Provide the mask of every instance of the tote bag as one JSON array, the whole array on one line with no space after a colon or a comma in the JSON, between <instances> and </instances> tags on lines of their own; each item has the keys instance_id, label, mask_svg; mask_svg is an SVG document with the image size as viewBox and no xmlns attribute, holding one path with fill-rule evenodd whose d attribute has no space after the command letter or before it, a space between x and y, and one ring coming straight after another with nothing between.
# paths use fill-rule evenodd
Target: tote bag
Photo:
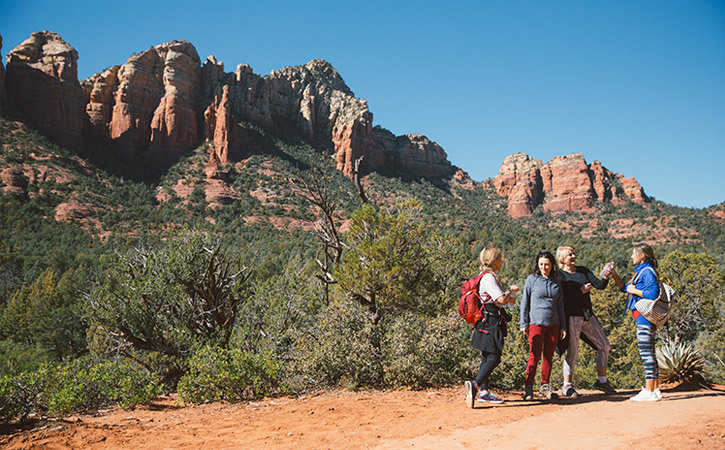
<instances>
[{"instance_id":1,"label":"tote bag","mask_svg":"<svg viewBox=\"0 0 725 450\"><path fill-rule=\"evenodd\" d=\"M663 326L666 322L669 316L676 294L673 288L669 285L662 282L655 272L658 281L659 289L659 296L655 299L650 299L642 298L635 303L635 308L651 323L657 326ZM646 267L654 271L654 269Z\"/></svg>"}]
</instances>

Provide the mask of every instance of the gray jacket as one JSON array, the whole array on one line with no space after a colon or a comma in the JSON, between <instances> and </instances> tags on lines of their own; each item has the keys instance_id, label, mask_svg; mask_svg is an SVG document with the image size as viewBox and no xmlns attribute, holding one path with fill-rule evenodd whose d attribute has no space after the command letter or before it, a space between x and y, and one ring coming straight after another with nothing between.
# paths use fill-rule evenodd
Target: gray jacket
<instances>
[{"instance_id":1,"label":"gray jacket","mask_svg":"<svg viewBox=\"0 0 725 450\"><path fill-rule=\"evenodd\" d=\"M565 318L563 297L561 285L557 279L550 279L536 274L532 274L527 278L523 292L520 308L520 329L525 329L531 324L545 326L560 325L565 326Z\"/></svg>"}]
</instances>

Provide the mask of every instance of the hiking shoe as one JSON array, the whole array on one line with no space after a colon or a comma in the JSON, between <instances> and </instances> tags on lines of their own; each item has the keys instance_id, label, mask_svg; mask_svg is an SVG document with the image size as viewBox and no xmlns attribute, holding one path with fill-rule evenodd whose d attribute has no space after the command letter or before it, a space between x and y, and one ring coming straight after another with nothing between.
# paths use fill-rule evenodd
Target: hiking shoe
<instances>
[{"instance_id":1,"label":"hiking shoe","mask_svg":"<svg viewBox=\"0 0 725 450\"><path fill-rule=\"evenodd\" d=\"M549 385L550 384L545 383L541 385L539 392L539 396L550 400L552 397L552 391Z\"/></svg>"},{"instance_id":2,"label":"hiking shoe","mask_svg":"<svg viewBox=\"0 0 725 450\"><path fill-rule=\"evenodd\" d=\"M567 388L562 388L562 395L565 397L572 398L576 398L580 396L580 395L573 387L569 387Z\"/></svg>"},{"instance_id":3,"label":"hiking shoe","mask_svg":"<svg viewBox=\"0 0 725 450\"><path fill-rule=\"evenodd\" d=\"M531 385L525 385L525 391L523 396L523 400L526 401L532 401L533 399L533 386Z\"/></svg>"},{"instance_id":4,"label":"hiking shoe","mask_svg":"<svg viewBox=\"0 0 725 450\"><path fill-rule=\"evenodd\" d=\"M487 393L479 393L478 396L477 401L480 402L499 404L504 402L503 401L502 399L489 392L485 392Z\"/></svg>"},{"instance_id":5,"label":"hiking shoe","mask_svg":"<svg viewBox=\"0 0 725 450\"><path fill-rule=\"evenodd\" d=\"M478 388L475 381L465 381L466 400L466 404L469 408L473 408L475 403L476 396L478 392Z\"/></svg>"},{"instance_id":6,"label":"hiking shoe","mask_svg":"<svg viewBox=\"0 0 725 450\"><path fill-rule=\"evenodd\" d=\"M638 394L630 398L631 401L640 402L652 402L661 401L654 391L649 391L643 388Z\"/></svg>"},{"instance_id":7,"label":"hiking shoe","mask_svg":"<svg viewBox=\"0 0 725 450\"><path fill-rule=\"evenodd\" d=\"M605 394L612 395L617 393L617 391L612 388L608 381L603 383L599 382L599 380L598 380L594 383L593 387L599 390L604 392Z\"/></svg>"}]
</instances>

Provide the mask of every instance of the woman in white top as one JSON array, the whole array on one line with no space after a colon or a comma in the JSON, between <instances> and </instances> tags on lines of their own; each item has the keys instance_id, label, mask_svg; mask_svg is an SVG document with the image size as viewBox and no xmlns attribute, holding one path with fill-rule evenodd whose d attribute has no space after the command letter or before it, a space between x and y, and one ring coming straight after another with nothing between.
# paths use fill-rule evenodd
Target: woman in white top
<instances>
[{"instance_id":1,"label":"woman in white top","mask_svg":"<svg viewBox=\"0 0 725 450\"><path fill-rule=\"evenodd\" d=\"M488 391L488 380L491 373L500 362L506 331L506 322L511 319L510 314L503 309L505 304L515 304L515 292L520 289L513 284L508 290L503 291L499 280L495 273L502 267L503 259L501 251L496 248L484 248L480 254L481 270L484 274L480 281L479 292L482 303L482 318L475 324L471 343L473 347L481 351L482 357L478 375L475 381L465 381L467 406L473 407L475 401L491 403L503 403L501 399Z\"/></svg>"}]
</instances>

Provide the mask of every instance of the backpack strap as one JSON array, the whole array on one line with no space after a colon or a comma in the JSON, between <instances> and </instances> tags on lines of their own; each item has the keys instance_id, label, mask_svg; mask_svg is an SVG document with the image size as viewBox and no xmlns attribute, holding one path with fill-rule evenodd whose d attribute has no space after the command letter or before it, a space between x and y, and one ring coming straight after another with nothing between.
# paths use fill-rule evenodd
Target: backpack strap
<instances>
[{"instance_id":1,"label":"backpack strap","mask_svg":"<svg viewBox=\"0 0 725 450\"><path fill-rule=\"evenodd\" d=\"M652 271L656 278L659 283L659 275L655 269L651 266L647 266L641 270L630 283L634 286L636 282L644 271L645 269L649 269Z\"/></svg>"}]
</instances>

